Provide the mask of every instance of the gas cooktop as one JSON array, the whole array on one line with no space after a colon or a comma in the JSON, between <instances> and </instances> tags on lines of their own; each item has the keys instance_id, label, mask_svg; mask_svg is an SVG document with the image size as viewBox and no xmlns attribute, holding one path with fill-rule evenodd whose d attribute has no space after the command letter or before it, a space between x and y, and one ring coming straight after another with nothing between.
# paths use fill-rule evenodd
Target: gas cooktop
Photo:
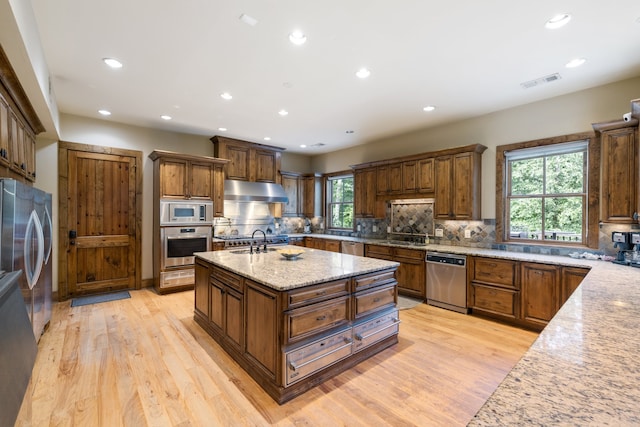
<instances>
[{"instance_id":1,"label":"gas cooktop","mask_svg":"<svg viewBox=\"0 0 640 427\"><path fill-rule=\"evenodd\" d=\"M214 236L214 238L224 240L225 247L232 247L249 246L252 244L256 245L264 243L264 236L260 233L252 237L251 235L226 235ZM289 239L288 235L268 235L266 237L266 241L267 245L283 245L289 243Z\"/></svg>"}]
</instances>

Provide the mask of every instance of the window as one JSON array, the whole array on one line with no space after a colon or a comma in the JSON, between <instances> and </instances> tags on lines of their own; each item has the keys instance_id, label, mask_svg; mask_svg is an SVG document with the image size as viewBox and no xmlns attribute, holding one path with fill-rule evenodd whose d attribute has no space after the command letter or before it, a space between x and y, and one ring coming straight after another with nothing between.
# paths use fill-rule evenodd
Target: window
<instances>
[{"instance_id":1,"label":"window","mask_svg":"<svg viewBox=\"0 0 640 427\"><path fill-rule=\"evenodd\" d=\"M327 216L328 228L333 229L353 229L354 193L354 180L352 175L343 175L341 176L333 176L328 178L327 193L327 210L328 214Z\"/></svg>"},{"instance_id":2,"label":"window","mask_svg":"<svg viewBox=\"0 0 640 427\"><path fill-rule=\"evenodd\" d=\"M588 140L584 140L513 150L504 152L506 181L505 220L506 240L538 241L548 243L578 244L583 245L586 240L588 196Z\"/></svg>"}]
</instances>

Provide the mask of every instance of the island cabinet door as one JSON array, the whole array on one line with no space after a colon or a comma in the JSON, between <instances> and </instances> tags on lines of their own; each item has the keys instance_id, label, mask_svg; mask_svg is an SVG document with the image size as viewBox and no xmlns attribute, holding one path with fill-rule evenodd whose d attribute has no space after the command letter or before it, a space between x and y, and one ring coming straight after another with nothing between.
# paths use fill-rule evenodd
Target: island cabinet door
<instances>
[{"instance_id":1,"label":"island cabinet door","mask_svg":"<svg viewBox=\"0 0 640 427\"><path fill-rule=\"evenodd\" d=\"M288 344L294 342L304 339L328 330L348 323L350 316L350 296L343 296L319 303L314 304L285 312L285 336Z\"/></svg>"},{"instance_id":2,"label":"island cabinet door","mask_svg":"<svg viewBox=\"0 0 640 427\"><path fill-rule=\"evenodd\" d=\"M225 334L232 344L240 350L242 349L243 341L243 322L244 318L243 313L243 295L240 293L231 289L227 288L224 294L225 302Z\"/></svg>"},{"instance_id":3,"label":"island cabinet door","mask_svg":"<svg viewBox=\"0 0 640 427\"><path fill-rule=\"evenodd\" d=\"M195 297L195 308L196 312L206 319L209 319L209 287L210 289L209 281L210 271L207 265L198 259L195 265L195 285L194 289Z\"/></svg>"},{"instance_id":4,"label":"island cabinet door","mask_svg":"<svg viewBox=\"0 0 640 427\"><path fill-rule=\"evenodd\" d=\"M210 301L209 320L213 326L220 330L220 332L224 331L224 319L225 315L224 311L225 303L225 286L214 278L210 278Z\"/></svg>"},{"instance_id":5,"label":"island cabinet door","mask_svg":"<svg viewBox=\"0 0 640 427\"><path fill-rule=\"evenodd\" d=\"M279 362L278 320L279 316L278 301L276 293L254 282L247 280L245 291L245 356L268 377L275 381Z\"/></svg>"}]
</instances>

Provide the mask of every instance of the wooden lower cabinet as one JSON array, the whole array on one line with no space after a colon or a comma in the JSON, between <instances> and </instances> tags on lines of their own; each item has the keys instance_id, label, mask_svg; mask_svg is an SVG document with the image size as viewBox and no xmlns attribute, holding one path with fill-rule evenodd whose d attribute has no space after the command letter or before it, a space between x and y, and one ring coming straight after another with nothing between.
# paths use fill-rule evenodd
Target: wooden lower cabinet
<instances>
[{"instance_id":1,"label":"wooden lower cabinet","mask_svg":"<svg viewBox=\"0 0 640 427\"><path fill-rule=\"evenodd\" d=\"M521 263L521 296L522 306L521 319L525 322L543 328L559 309L560 285L560 270L557 266L544 264L525 263Z\"/></svg>"},{"instance_id":2,"label":"wooden lower cabinet","mask_svg":"<svg viewBox=\"0 0 640 427\"><path fill-rule=\"evenodd\" d=\"M285 402L398 342L399 322L395 268L286 291L278 291L211 264L199 258L196 262L195 308L194 319L275 400L280 404Z\"/></svg>"},{"instance_id":3,"label":"wooden lower cabinet","mask_svg":"<svg viewBox=\"0 0 640 427\"><path fill-rule=\"evenodd\" d=\"M468 267L469 275L468 304L473 314L480 314L536 330L542 330L558 311L588 273L589 268L570 267L547 264L481 257L469 257Z\"/></svg>"},{"instance_id":4,"label":"wooden lower cabinet","mask_svg":"<svg viewBox=\"0 0 640 427\"><path fill-rule=\"evenodd\" d=\"M395 261L400 263L397 273L398 290L401 294L421 299L426 298L426 274L425 251L417 249L401 248L381 245L369 244L365 244L365 256L373 258Z\"/></svg>"}]
</instances>

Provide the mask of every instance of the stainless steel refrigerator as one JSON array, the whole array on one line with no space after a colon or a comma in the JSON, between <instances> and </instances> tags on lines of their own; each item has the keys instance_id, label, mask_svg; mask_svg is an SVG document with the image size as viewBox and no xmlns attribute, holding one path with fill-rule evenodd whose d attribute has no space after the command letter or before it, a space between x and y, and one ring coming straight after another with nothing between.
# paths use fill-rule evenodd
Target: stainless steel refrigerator
<instances>
[{"instance_id":1,"label":"stainless steel refrigerator","mask_svg":"<svg viewBox=\"0 0 640 427\"><path fill-rule=\"evenodd\" d=\"M52 235L53 229L52 216L51 195L41 190L12 179L0 178L0 228L2 238L0 248L0 269L8 272L22 270L19 282L26 309L33 328L34 336L37 342L51 318L52 272Z\"/></svg>"}]
</instances>

